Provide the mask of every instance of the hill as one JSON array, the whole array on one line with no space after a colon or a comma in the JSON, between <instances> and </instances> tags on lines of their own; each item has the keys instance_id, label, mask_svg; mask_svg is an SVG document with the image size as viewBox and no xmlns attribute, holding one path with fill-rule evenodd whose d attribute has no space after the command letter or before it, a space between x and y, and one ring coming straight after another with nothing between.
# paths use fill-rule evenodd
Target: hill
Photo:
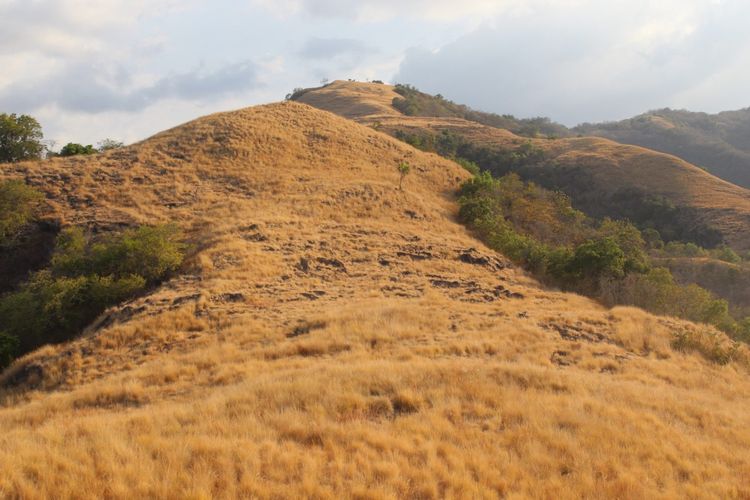
<instances>
[{"instance_id":1,"label":"hill","mask_svg":"<svg viewBox=\"0 0 750 500\"><path fill-rule=\"evenodd\" d=\"M750 495L749 351L710 328L625 308L607 309L587 299L546 289L476 240L456 221L455 189L469 175L453 162L420 151L369 128L302 104L284 103L207 116L126 148L98 155L0 166L0 178L21 178L46 194L46 220L105 231L135 224L176 223L186 232L191 251L180 274L138 298L107 311L76 340L43 348L17 361L1 377L0 493L9 497L299 497L420 498L519 496L542 497L741 497ZM413 166L400 191L396 165L406 159Z\"/></svg>"},{"instance_id":2,"label":"hill","mask_svg":"<svg viewBox=\"0 0 750 500\"><path fill-rule=\"evenodd\" d=\"M661 109L643 114L633 118L617 122L596 124L584 124L572 129L578 133L604 137L623 143L636 145L678 156L694 164L704 167L714 175L745 188L750 188L750 109L723 112L716 114L699 113L682 110Z\"/></svg>"},{"instance_id":3,"label":"hill","mask_svg":"<svg viewBox=\"0 0 750 500\"><path fill-rule=\"evenodd\" d=\"M709 247L724 242L741 251L750 250L750 191L722 180L679 158L640 147L626 145L596 137L576 137L552 139L522 137L504 129L457 117L407 116L393 109L384 112L387 101L394 94L386 94L389 87L377 84L357 84L357 96L380 94L380 109L373 115L345 115L425 149L464 157L497 174L516 171L526 178L551 189L560 189L570 196L576 207L593 216L627 217L643 227L655 227L666 240L691 241ZM348 88L347 82L335 82L329 86L311 91L299 97L300 101L334 112L342 111L328 104Z\"/></svg>"}]
</instances>

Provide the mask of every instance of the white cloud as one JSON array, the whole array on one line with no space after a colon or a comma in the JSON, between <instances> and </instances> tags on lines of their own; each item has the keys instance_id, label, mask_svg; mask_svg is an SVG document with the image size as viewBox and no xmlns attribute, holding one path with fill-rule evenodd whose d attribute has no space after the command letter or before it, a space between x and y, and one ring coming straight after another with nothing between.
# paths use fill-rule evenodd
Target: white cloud
<instances>
[{"instance_id":1,"label":"white cloud","mask_svg":"<svg viewBox=\"0 0 750 500\"><path fill-rule=\"evenodd\" d=\"M727 81L717 76L736 66L738 60L745 60L750 40L744 21L750 17L750 4L737 0L728 0L719 3L709 0L682 1L612 0L605 3L589 0L578 2L576 8L554 2L498 17L495 22L443 46L438 50L416 49L409 52L397 75L396 79L483 109L526 116L545 115L567 123L621 118L654 108L681 104L696 107L709 102L718 103L717 95L723 95L725 105L731 100L737 107L746 106L745 96L736 90L730 100L719 87L703 84L710 80ZM733 76L746 88L750 83L750 66L734 71Z\"/></svg>"},{"instance_id":2,"label":"white cloud","mask_svg":"<svg viewBox=\"0 0 750 500\"><path fill-rule=\"evenodd\" d=\"M287 0L250 0L253 4L267 9L282 17L303 14L326 18L353 19L361 21L384 21L398 16L438 21L453 21L460 18L483 16L496 14L520 2L516 0L466 0L459 2L451 0Z\"/></svg>"}]
</instances>

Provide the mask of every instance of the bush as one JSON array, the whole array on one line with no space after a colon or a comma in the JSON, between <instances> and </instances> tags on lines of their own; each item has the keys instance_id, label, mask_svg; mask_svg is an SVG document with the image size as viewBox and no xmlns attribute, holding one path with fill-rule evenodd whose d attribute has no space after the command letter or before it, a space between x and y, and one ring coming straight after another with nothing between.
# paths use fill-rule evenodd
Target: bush
<instances>
[{"instance_id":1,"label":"bush","mask_svg":"<svg viewBox=\"0 0 750 500\"><path fill-rule=\"evenodd\" d=\"M83 145L75 143L67 143L60 151L59 156L66 157L78 155L89 155L94 154L98 152L92 145Z\"/></svg>"},{"instance_id":2,"label":"bush","mask_svg":"<svg viewBox=\"0 0 750 500\"><path fill-rule=\"evenodd\" d=\"M173 225L131 229L122 233L106 235L96 240L79 228L67 229L59 235L49 269L36 273L16 291L0 298L0 363L8 364L10 356L20 355L44 344L66 341L76 335L107 308L130 298L166 277L180 266L184 253L184 246L180 241L180 233Z\"/></svg>"},{"instance_id":3,"label":"bush","mask_svg":"<svg viewBox=\"0 0 750 500\"><path fill-rule=\"evenodd\" d=\"M142 276L148 284L153 284L178 268L183 258L184 246L181 242L179 229L171 224L153 227L143 226L113 235L109 235L94 241L79 228L73 228L63 231L58 237L56 248L51 264L53 270L57 275L74 276L85 274L111 275L119 278L132 275Z\"/></svg>"},{"instance_id":4,"label":"bush","mask_svg":"<svg viewBox=\"0 0 750 500\"><path fill-rule=\"evenodd\" d=\"M621 278L625 276L626 258L625 253L613 237L604 237L588 241L576 247L572 258L568 264L567 269L569 274L578 280L597 281L601 278Z\"/></svg>"},{"instance_id":5,"label":"bush","mask_svg":"<svg viewBox=\"0 0 750 500\"><path fill-rule=\"evenodd\" d=\"M41 193L30 187L20 180L8 180L0 184L0 247L6 246L13 243L22 229L33 220L36 211L43 197Z\"/></svg>"},{"instance_id":6,"label":"bush","mask_svg":"<svg viewBox=\"0 0 750 500\"><path fill-rule=\"evenodd\" d=\"M143 289L145 282L144 278L134 275L119 279L109 276L102 277L97 275L70 277L57 277L47 270L36 274L16 292L5 296L0 302L0 318L2 322L3 334L17 339L20 353L27 352L46 343L57 343L67 340L78 333L108 307L132 296Z\"/></svg>"}]
</instances>

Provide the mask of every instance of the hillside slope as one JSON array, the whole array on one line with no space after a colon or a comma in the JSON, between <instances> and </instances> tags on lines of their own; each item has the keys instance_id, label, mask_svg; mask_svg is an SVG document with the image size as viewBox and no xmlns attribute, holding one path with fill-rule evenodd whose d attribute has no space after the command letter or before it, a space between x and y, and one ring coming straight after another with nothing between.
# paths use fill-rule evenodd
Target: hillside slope
<instances>
[{"instance_id":1,"label":"hillside slope","mask_svg":"<svg viewBox=\"0 0 750 500\"><path fill-rule=\"evenodd\" d=\"M78 340L42 349L23 358L1 376L4 395L0 416L0 496L29 498L98 496L111 498L304 497L415 498L520 496L543 497L744 497L750 495L750 386L747 348L731 349L726 337L707 328L624 308L608 310L582 297L546 290L471 237L455 220L454 190L467 174L455 164L417 150L366 127L301 104L285 103L208 116L165 132L137 145L95 156L0 166L1 177L23 177L48 195L48 218L95 227L175 221L188 231L193 253L183 273L147 295L109 311ZM404 158L414 167L399 191L396 164Z\"/></svg>"},{"instance_id":2,"label":"hillside slope","mask_svg":"<svg viewBox=\"0 0 750 500\"><path fill-rule=\"evenodd\" d=\"M656 203L671 206L677 215L656 227L666 234L669 230L685 229L690 239L709 247L723 241L739 250L750 250L750 191L722 180L676 157L635 146L619 144L609 140L594 137L547 139L531 139L517 136L509 131L458 118L419 117L379 112L369 116L358 114L354 116L358 121L394 135L398 133L438 136L445 131L469 143L474 152L484 157L512 152L527 143L542 152L542 158L517 167L500 166L501 172L517 170L521 175L546 187L565 191L579 208L592 215L618 217L626 216L637 221L644 206ZM335 96L346 92L347 82L336 82L334 85L306 93L298 100L340 114L342 109L327 104L335 101ZM359 83L356 94L363 97L367 88L381 96L384 85ZM642 222L651 223L648 212Z\"/></svg>"},{"instance_id":3,"label":"hillside slope","mask_svg":"<svg viewBox=\"0 0 750 500\"><path fill-rule=\"evenodd\" d=\"M706 168L714 175L745 188L750 188L750 109L723 112L716 114L699 113L680 110L663 109L646 113L630 119L618 122L597 124L584 124L574 129L580 133L604 137L623 143L632 144L675 155L695 164Z\"/></svg>"}]
</instances>

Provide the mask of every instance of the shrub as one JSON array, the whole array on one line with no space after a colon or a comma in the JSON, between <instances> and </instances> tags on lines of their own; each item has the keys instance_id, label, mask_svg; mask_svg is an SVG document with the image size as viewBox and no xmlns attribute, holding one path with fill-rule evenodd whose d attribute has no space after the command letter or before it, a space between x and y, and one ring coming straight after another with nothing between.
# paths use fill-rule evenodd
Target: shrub
<instances>
[{"instance_id":1,"label":"shrub","mask_svg":"<svg viewBox=\"0 0 750 500\"><path fill-rule=\"evenodd\" d=\"M605 237L588 241L578 246L573 253L573 256L567 267L567 271L573 276L580 280L598 280L603 277L614 278L621 278L625 276L626 258L625 253L613 237Z\"/></svg>"},{"instance_id":2,"label":"shrub","mask_svg":"<svg viewBox=\"0 0 750 500\"><path fill-rule=\"evenodd\" d=\"M98 152L92 145L83 145L75 143L67 143L60 151L59 156L66 157L78 155L87 155L94 154Z\"/></svg>"},{"instance_id":3,"label":"shrub","mask_svg":"<svg viewBox=\"0 0 750 500\"><path fill-rule=\"evenodd\" d=\"M119 279L109 276L103 277L96 275L71 277L55 276L48 270L37 273L16 292L5 296L0 302L0 315L4 335L16 338L20 352L27 352L46 343L55 343L64 341L76 334L108 307L132 296L144 288L145 280L140 276L131 276Z\"/></svg>"},{"instance_id":4,"label":"shrub","mask_svg":"<svg viewBox=\"0 0 750 500\"><path fill-rule=\"evenodd\" d=\"M142 276L148 284L153 284L178 268L183 258L184 246L181 242L179 229L171 224L153 227L143 226L118 234L108 235L94 242L79 228L73 228L63 231L58 237L55 253L52 258L52 269L57 275L74 276L85 274L111 275L119 278L131 275Z\"/></svg>"},{"instance_id":5,"label":"shrub","mask_svg":"<svg viewBox=\"0 0 750 500\"><path fill-rule=\"evenodd\" d=\"M33 220L36 211L43 195L20 180L8 180L0 184L0 247L6 246L13 243L23 227Z\"/></svg>"},{"instance_id":6,"label":"shrub","mask_svg":"<svg viewBox=\"0 0 750 500\"><path fill-rule=\"evenodd\" d=\"M0 363L8 364L10 356L20 355L44 344L65 341L77 334L108 307L130 298L166 277L180 266L184 253L184 246L180 241L180 233L175 226L140 227L117 234L110 234L94 239L79 228L66 229L59 235L49 269L37 272L15 292L7 294L0 299Z\"/></svg>"}]
</instances>

